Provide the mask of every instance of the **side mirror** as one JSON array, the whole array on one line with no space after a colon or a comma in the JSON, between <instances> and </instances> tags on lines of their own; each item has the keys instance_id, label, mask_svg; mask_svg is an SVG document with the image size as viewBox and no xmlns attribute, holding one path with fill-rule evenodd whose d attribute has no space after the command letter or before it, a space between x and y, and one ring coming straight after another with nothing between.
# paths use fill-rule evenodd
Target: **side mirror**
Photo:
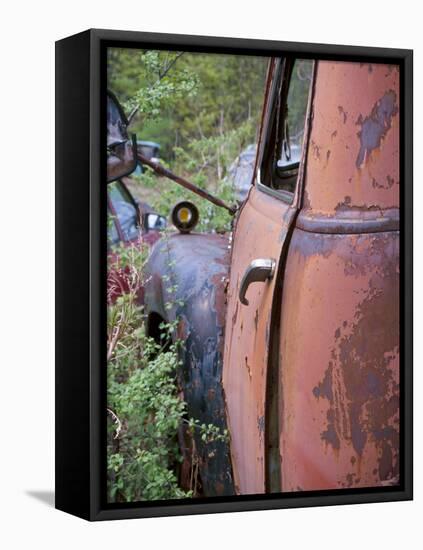
<instances>
[{"instance_id":1,"label":"side mirror","mask_svg":"<svg viewBox=\"0 0 423 550\"><path fill-rule=\"evenodd\" d=\"M129 124L121 106L115 96L110 92L108 92L107 99L107 182L109 183L132 173L137 168L137 146L135 134L129 139L127 128Z\"/></svg>"},{"instance_id":2,"label":"side mirror","mask_svg":"<svg viewBox=\"0 0 423 550\"><path fill-rule=\"evenodd\" d=\"M296 178L299 169L301 157L301 146L295 143L284 147L284 148L281 154L281 158L276 162L276 171L278 178L283 179ZM286 143L284 141L284 146Z\"/></svg>"},{"instance_id":3,"label":"side mirror","mask_svg":"<svg viewBox=\"0 0 423 550\"><path fill-rule=\"evenodd\" d=\"M143 222L144 228L148 231L153 230L160 231L164 230L167 226L167 221L165 217L155 213L146 213L143 218L144 224Z\"/></svg>"},{"instance_id":4,"label":"side mirror","mask_svg":"<svg viewBox=\"0 0 423 550\"><path fill-rule=\"evenodd\" d=\"M297 175L299 168L300 164L298 161L292 162L283 162L279 160L276 164L276 168L277 176L281 179L285 179L293 177Z\"/></svg>"},{"instance_id":5,"label":"side mirror","mask_svg":"<svg viewBox=\"0 0 423 550\"><path fill-rule=\"evenodd\" d=\"M110 183L131 174L137 168L136 145L135 134L131 140L116 140L109 142L108 138L107 153L107 183Z\"/></svg>"}]
</instances>

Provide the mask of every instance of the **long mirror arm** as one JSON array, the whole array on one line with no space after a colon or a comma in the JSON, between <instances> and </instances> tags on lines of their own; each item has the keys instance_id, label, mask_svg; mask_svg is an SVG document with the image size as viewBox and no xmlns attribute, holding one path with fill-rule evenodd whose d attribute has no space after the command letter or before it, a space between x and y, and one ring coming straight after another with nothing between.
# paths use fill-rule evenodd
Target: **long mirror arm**
<instances>
[{"instance_id":1,"label":"long mirror arm","mask_svg":"<svg viewBox=\"0 0 423 550\"><path fill-rule=\"evenodd\" d=\"M192 192L205 199L220 207L222 207L229 211L232 215L236 213L237 209L234 207L227 204L222 200L214 196L182 177L175 174L160 164L149 159L143 155L137 149L137 157L141 163L148 166L158 174L174 181Z\"/></svg>"}]
</instances>

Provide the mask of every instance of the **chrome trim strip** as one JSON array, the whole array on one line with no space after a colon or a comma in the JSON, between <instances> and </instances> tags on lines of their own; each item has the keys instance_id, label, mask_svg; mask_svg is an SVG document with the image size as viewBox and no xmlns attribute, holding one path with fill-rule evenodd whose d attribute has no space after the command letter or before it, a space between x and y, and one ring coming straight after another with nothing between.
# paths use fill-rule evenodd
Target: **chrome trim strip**
<instances>
[{"instance_id":1,"label":"chrome trim strip","mask_svg":"<svg viewBox=\"0 0 423 550\"><path fill-rule=\"evenodd\" d=\"M258 190L262 192L280 200L286 204L291 205L293 204L295 195L294 193L290 193L286 191L273 189L260 182L260 167L257 170L257 175L255 184Z\"/></svg>"}]
</instances>

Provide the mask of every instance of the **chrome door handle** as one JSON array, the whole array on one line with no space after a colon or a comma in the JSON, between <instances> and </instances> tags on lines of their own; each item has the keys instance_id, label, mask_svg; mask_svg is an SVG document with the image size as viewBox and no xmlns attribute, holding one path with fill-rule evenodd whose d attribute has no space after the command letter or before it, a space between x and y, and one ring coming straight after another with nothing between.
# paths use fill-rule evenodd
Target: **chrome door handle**
<instances>
[{"instance_id":1,"label":"chrome door handle","mask_svg":"<svg viewBox=\"0 0 423 550\"><path fill-rule=\"evenodd\" d=\"M272 278L274 274L276 263L274 259L255 259L249 265L245 272L240 285L239 298L243 305L250 305L245 295L250 284L254 282L263 282Z\"/></svg>"}]
</instances>

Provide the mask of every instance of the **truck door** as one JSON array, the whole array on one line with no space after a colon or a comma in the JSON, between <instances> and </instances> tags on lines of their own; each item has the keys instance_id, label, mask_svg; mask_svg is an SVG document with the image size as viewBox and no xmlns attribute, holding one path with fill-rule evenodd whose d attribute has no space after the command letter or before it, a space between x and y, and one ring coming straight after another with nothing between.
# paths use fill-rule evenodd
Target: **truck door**
<instances>
[{"instance_id":1,"label":"truck door","mask_svg":"<svg viewBox=\"0 0 423 550\"><path fill-rule=\"evenodd\" d=\"M241 494L253 494L280 490L280 463L278 445L279 432L278 421L278 385L276 380L278 365L278 350L275 342L279 337L280 297L283 275L283 259L298 209L307 137L311 86L313 78L313 61L288 57L273 62L268 79L268 91L264 113L255 180L247 198L240 211L234 230L231 269L227 295L228 303L224 356L223 381L231 440L231 452L236 490Z\"/></svg>"}]
</instances>

